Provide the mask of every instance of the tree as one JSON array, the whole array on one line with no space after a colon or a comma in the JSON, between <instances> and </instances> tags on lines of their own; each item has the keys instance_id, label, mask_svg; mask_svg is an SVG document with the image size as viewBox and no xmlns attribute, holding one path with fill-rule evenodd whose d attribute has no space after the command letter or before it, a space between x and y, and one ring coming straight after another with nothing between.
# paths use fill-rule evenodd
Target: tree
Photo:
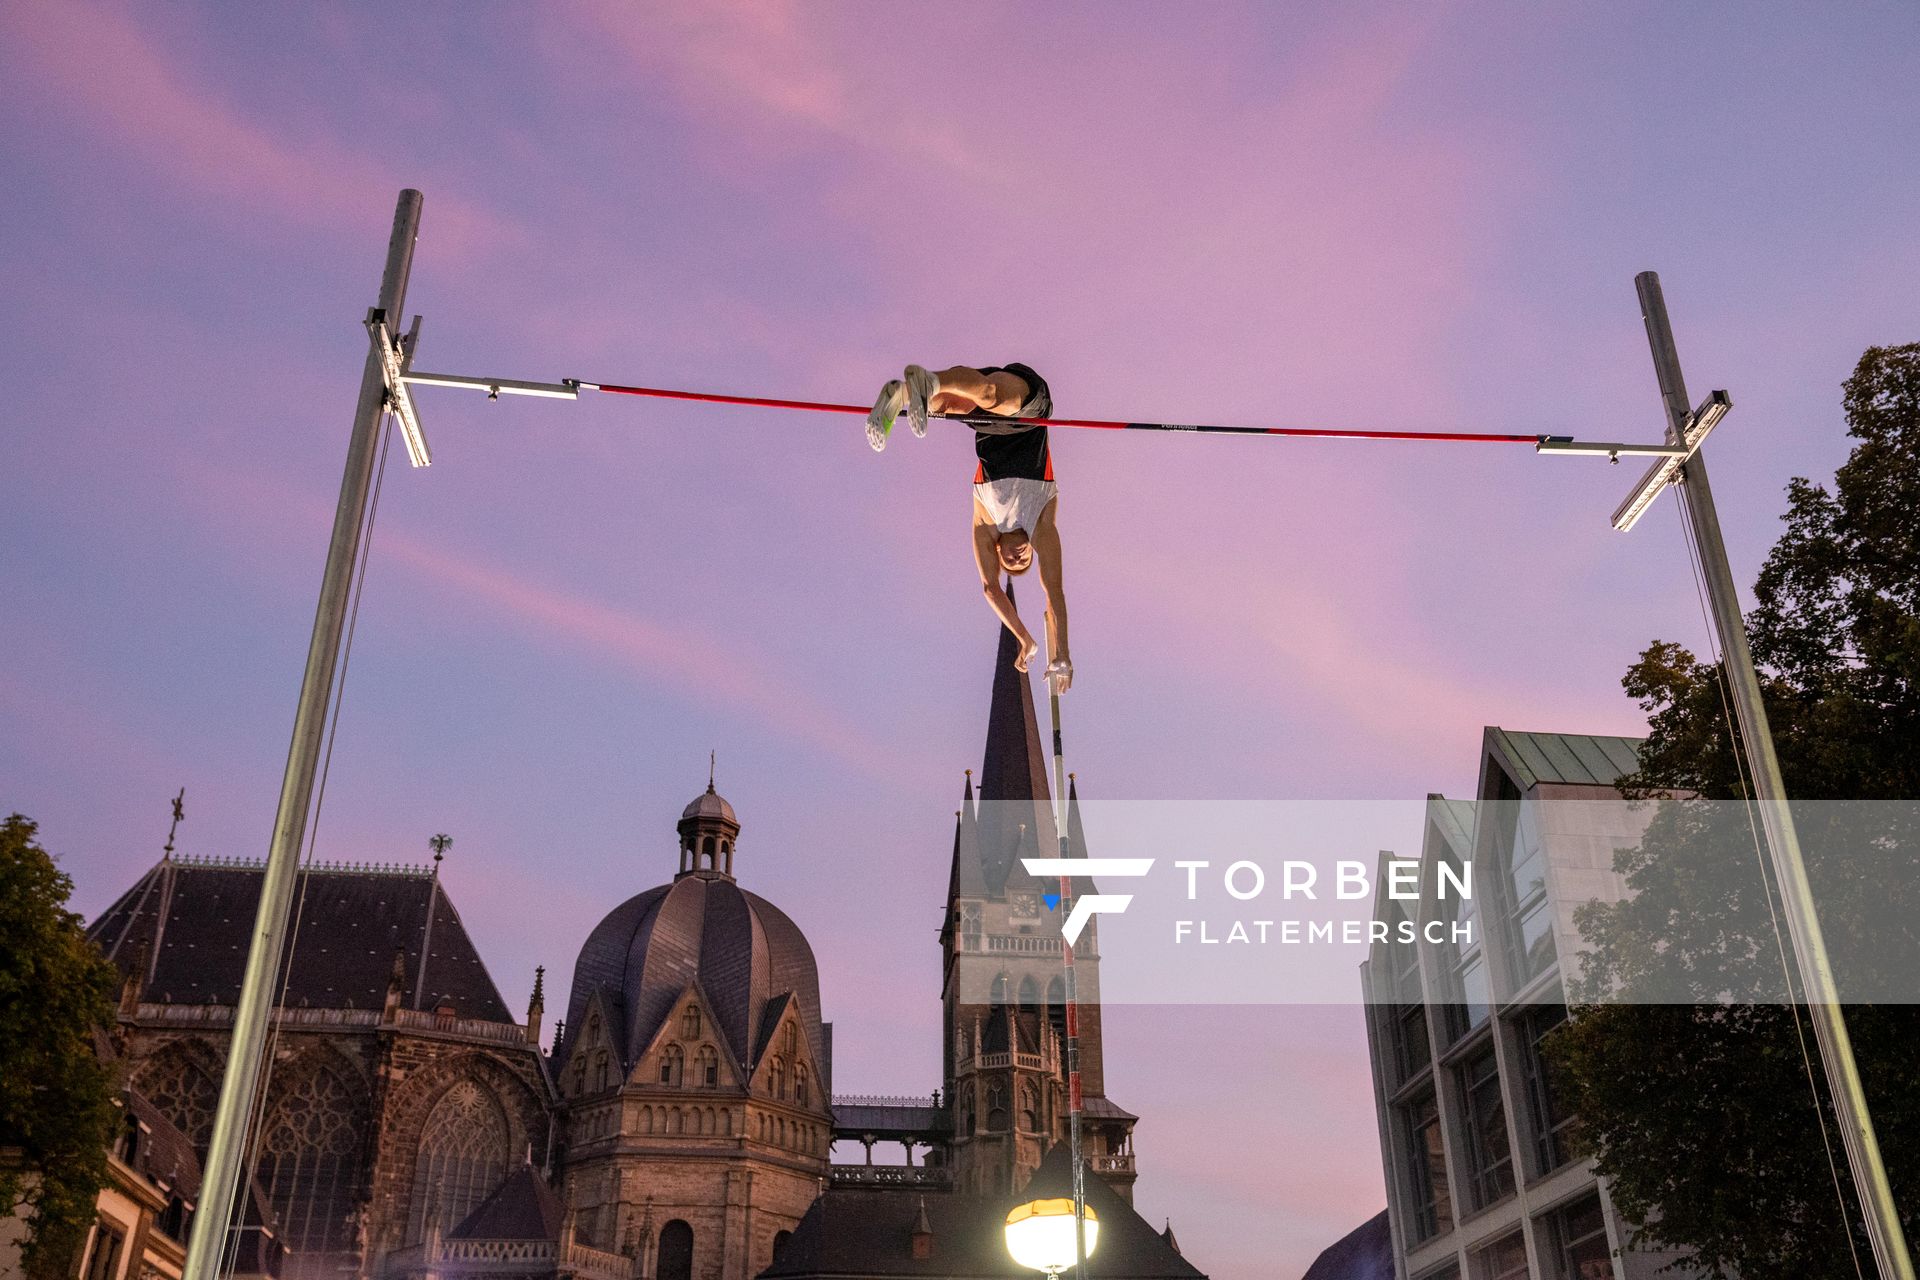
<instances>
[{"instance_id":1,"label":"tree","mask_svg":"<svg viewBox=\"0 0 1920 1280\"><path fill-rule=\"evenodd\" d=\"M1826 1085L1806 1025L1780 996L1783 978L1764 882L1730 888L1729 860L1756 856L1711 819L1710 802L1744 796L1737 741L1724 710L1717 667L1674 643L1654 642L1623 679L1624 688L1649 713L1650 729L1629 796L1665 799L1640 845L1615 858L1634 895L1620 904L1591 904L1578 913L1589 964L1575 997L1585 1003L1549 1046L1559 1082L1615 1201L1648 1243L1688 1249L1709 1274L1755 1280L1853 1277L1853 1253L1869 1256ZM1843 390L1853 448L1831 491L1798 477L1789 483L1785 531L1763 565L1747 625L1789 794L1794 798L1807 861L1883 1153L1910 1237L1920 1225L1919 1008L1895 995L1920 969L1911 922L1920 910L1920 684L1920 344L1867 350ZM1655 1003L1672 995L1655 987L1678 980L1691 991L1680 1003ZM1801 804L1801 800L1900 801L1904 804ZM1853 1004L1847 992L1871 992L1879 1002Z\"/></svg>"},{"instance_id":2,"label":"tree","mask_svg":"<svg viewBox=\"0 0 1920 1280\"><path fill-rule=\"evenodd\" d=\"M20 1261L28 1276L63 1272L94 1216L116 1121L113 1073L99 1052L99 1041L113 1022L117 971L84 934L81 917L65 908L73 883L35 842L36 824L15 813L0 823L0 1149L13 1158L0 1162L0 1205L11 1207L30 1222Z\"/></svg>"}]
</instances>

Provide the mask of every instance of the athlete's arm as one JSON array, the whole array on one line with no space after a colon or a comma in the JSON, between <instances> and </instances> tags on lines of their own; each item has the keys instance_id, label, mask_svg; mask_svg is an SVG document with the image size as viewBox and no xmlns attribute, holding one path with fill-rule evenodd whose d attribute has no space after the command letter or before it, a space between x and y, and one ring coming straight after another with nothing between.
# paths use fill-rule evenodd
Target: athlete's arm
<instances>
[{"instance_id":1,"label":"athlete's arm","mask_svg":"<svg viewBox=\"0 0 1920 1280\"><path fill-rule=\"evenodd\" d=\"M1046 597L1046 618L1049 641L1049 664L1064 663L1067 667L1059 681L1060 693L1070 688L1072 676L1068 632L1068 614L1063 583L1061 543L1055 518L1058 504L1057 494L1036 521L1032 542L1040 578Z\"/></svg>"}]
</instances>

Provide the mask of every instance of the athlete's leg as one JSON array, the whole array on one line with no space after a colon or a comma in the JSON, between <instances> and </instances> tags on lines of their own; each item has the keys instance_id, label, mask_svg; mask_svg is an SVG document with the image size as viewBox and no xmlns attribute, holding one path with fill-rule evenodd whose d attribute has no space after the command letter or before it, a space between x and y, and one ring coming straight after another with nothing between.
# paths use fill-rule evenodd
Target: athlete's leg
<instances>
[{"instance_id":1,"label":"athlete's leg","mask_svg":"<svg viewBox=\"0 0 1920 1280\"><path fill-rule=\"evenodd\" d=\"M929 407L936 413L968 413L978 409L1004 416L1015 416L1031 390L1026 381L1018 375L1003 370L988 375L972 367L957 366L933 374L936 389L929 399Z\"/></svg>"}]
</instances>

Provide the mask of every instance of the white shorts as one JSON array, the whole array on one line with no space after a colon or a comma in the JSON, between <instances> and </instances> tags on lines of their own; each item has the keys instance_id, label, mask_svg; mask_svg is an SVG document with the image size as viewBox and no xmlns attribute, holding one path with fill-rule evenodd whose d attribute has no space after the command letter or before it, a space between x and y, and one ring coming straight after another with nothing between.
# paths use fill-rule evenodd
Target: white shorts
<instances>
[{"instance_id":1,"label":"white shorts","mask_svg":"<svg viewBox=\"0 0 1920 1280\"><path fill-rule=\"evenodd\" d=\"M1056 481L1025 478L1008 478L974 483L974 497L1002 534L1019 528L1031 538L1040 516L1057 495Z\"/></svg>"}]
</instances>

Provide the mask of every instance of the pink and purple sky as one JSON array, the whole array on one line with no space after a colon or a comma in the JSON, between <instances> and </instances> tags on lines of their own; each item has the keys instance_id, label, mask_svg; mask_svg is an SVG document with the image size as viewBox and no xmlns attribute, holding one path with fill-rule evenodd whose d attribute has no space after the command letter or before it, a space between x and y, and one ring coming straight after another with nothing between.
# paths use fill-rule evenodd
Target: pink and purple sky
<instances>
[{"instance_id":1,"label":"pink and purple sky","mask_svg":"<svg viewBox=\"0 0 1920 1280\"><path fill-rule=\"evenodd\" d=\"M1709 450L1738 577L1752 579L1793 474L1825 475L1846 454L1837 390L1864 346L1920 339L1919 22L1900 7L656 4L120 7L66 0L0 6L0 140L7 502L0 509L0 807L28 812L96 912L158 855L174 790L187 787L185 852L258 857L266 846L388 222L398 187L427 193L412 294L426 367L860 401L905 361L1035 364L1068 415L1656 438L1663 429L1631 276L1661 270L1692 389L1730 388L1737 406ZM953 430L872 456L854 420L601 398L573 405L423 393L436 466L389 471L318 846L321 858L421 861L434 831L455 836L445 878L511 1004L523 1003L537 963L562 987L591 921L673 869L672 823L718 749L720 786L742 813L741 879L788 909L815 941L843 1090L922 1093L938 1084L936 929L961 770L979 760L993 641L965 544L969 441ZM1606 519L1640 467L1537 457L1524 448L1062 434L1056 444L1077 663L1071 763L1092 798L1402 798L1472 791L1481 726L1633 734L1641 722L1618 677L1650 638L1703 641L1672 503L1622 538ZM1106 1020L1111 1094L1142 1116L1140 1206L1219 1280L1291 1275L1384 1202L1358 1010L1113 1009Z\"/></svg>"}]
</instances>

